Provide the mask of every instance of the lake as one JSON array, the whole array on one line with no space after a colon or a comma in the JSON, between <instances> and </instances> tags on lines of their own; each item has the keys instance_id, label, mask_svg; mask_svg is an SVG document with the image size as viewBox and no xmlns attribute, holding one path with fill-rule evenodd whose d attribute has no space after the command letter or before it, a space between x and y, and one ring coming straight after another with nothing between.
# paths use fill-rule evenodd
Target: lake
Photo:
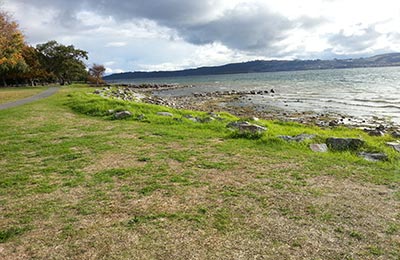
<instances>
[{"instance_id":1,"label":"lake","mask_svg":"<svg viewBox=\"0 0 400 260\"><path fill-rule=\"evenodd\" d=\"M250 100L246 98L241 99L241 102L247 102L260 107L273 107L286 110L303 112L334 113L347 115L362 118L370 118L374 117L383 118L400 125L400 67L386 67L384 68L365 68L324 70L258 73L203 76L134 80L125 83L159 83L189 85L194 85L188 88L170 90L157 93L159 95L169 95L173 96L188 95L194 93L209 92L229 90L275 90L275 94L252 96Z\"/></svg>"}]
</instances>

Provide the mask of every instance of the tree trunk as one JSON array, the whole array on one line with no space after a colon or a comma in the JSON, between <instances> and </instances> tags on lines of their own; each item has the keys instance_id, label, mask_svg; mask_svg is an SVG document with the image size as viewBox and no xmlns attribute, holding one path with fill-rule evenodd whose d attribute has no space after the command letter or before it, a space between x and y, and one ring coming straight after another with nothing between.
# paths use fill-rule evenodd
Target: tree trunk
<instances>
[{"instance_id":1,"label":"tree trunk","mask_svg":"<svg viewBox=\"0 0 400 260\"><path fill-rule=\"evenodd\" d=\"M7 87L7 83L4 76L2 78L4 88L5 87Z\"/></svg>"}]
</instances>

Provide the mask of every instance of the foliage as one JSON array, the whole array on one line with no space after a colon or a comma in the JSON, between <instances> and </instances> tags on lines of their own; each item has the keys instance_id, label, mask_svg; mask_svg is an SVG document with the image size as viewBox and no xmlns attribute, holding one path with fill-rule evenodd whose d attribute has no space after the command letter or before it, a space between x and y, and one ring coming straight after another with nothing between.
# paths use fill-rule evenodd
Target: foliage
<instances>
[{"instance_id":1,"label":"foliage","mask_svg":"<svg viewBox=\"0 0 400 260\"><path fill-rule=\"evenodd\" d=\"M68 84L73 80L79 80L86 79L87 75L86 69L85 65L82 60L88 58L87 52L76 48L72 45L65 46L55 41L49 41L49 42L42 44L37 45L36 48L40 55L39 57L44 65L47 71L54 74L58 80L61 85Z\"/></svg>"},{"instance_id":2,"label":"foliage","mask_svg":"<svg viewBox=\"0 0 400 260\"><path fill-rule=\"evenodd\" d=\"M7 73L18 72L24 71L27 66L22 55L23 49L25 45L24 41L24 37L18 28L18 24L10 19L8 15L4 12L0 12L0 75L3 80L3 84L6 85L5 77Z\"/></svg>"},{"instance_id":3,"label":"foliage","mask_svg":"<svg viewBox=\"0 0 400 260\"><path fill-rule=\"evenodd\" d=\"M89 70L89 76L88 78L89 82L93 83L97 85L105 83L103 82L105 81L101 78L103 77L106 70L106 68L102 65L94 63L90 69Z\"/></svg>"}]
</instances>

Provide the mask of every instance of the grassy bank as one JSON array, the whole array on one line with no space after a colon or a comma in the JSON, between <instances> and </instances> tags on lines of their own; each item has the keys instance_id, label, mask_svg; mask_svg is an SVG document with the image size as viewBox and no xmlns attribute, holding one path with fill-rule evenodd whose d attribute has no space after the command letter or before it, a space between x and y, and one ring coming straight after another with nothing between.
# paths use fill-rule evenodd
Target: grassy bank
<instances>
[{"instance_id":1,"label":"grassy bank","mask_svg":"<svg viewBox=\"0 0 400 260\"><path fill-rule=\"evenodd\" d=\"M342 128L326 130L289 123L262 121L257 123L268 127L268 131L259 139L237 138L225 127L227 123L238 119L228 114L220 114L221 119L203 123L193 122L183 116L190 115L208 119L207 113L180 111L158 106L104 99L86 93L93 91L81 86L62 88L58 94L45 100L0 112L0 258L11 259L189 259L248 259L252 258L293 259L398 259L400 255L400 172L399 155L384 145L391 137L371 137L360 131ZM312 153L308 147L311 142L289 143L279 139L277 135L294 135L302 133L318 134L316 141L323 141L328 137L362 137L368 144L363 148L369 151L384 151L390 158L385 162L368 162L351 152ZM131 110L133 117L123 120L116 120L109 114L110 110ZM160 111L173 113L173 118L157 115Z\"/></svg>"},{"instance_id":2,"label":"grassy bank","mask_svg":"<svg viewBox=\"0 0 400 260\"><path fill-rule=\"evenodd\" d=\"M18 87L13 88L0 88L0 104L8 103L14 101L32 96L41 92L45 90L47 88L45 87Z\"/></svg>"}]
</instances>

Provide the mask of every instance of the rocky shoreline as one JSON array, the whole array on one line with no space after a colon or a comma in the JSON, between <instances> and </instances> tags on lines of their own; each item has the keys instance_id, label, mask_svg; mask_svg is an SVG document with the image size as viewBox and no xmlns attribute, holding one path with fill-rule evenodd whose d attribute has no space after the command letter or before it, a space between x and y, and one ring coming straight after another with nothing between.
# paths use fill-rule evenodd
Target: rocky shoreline
<instances>
[{"instance_id":1,"label":"rocky shoreline","mask_svg":"<svg viewBox=\"0 0 400 260\"><path fill-rule=\"evenodd\" d=\"M219 119L218 112L227 111L239 116L243 120L234 122L229 122L226 127L234 131L233 134L239 137L254 138L260 138L265 131L267 131L267 127L249 122L260 120L255 116L260 116L265 119L279 120L284 121L298 121L299 118L304 118L305 113L293 120L293 117L278 118L281 112L276 111L263 114L251 107L246 107L239 109L231 107L229 102L238 99L244 95L260 95L273 93L274 90L258 92L238 93L239 92L229 93L225 92L205 93L201 94L195 93L189 96L170 97L167 99L150 94L148 90L152 87L146 87L146 93L138 91L140 88L116 86L116 87L107 86L102 89L97 89L92 93L107 98L119 99L129 101L143 102L171 107L180 109L199 110L206 111L211 116L206 119L202 119L189 115L182 116L189 120L198 123L205 123L214 120ZM388 160L387 154L380 152L373 152L359 151L364 146L366 142L359 138L341 138L331 137L326 139L325 143L312 143L308 146L313 152L344 151L357 151L358 156L370 161L384 161ZM387 134L396 139L400 138L400 132L397 127L380 124L377 126L364 127L364 131L371 136L384 136ZM307 123L317 125L321 127L336 127L344 124L344 118L338 120L327 117L323 115L324 118L312 115ZM317 136L314 134L302 134L295 136L288 136L280 135L276 137L287 142L302 142L315 139ZM134 116L130 111L121 111L109 110L108 114L113 116L116 119L124 119ZM398 140L394 142L387 142L386 145L391 147L398 152L400 152L400 143ZM172 113L164 111L165 112L158 112L157 115L167 117L175 117ZM325 122L322 126L315 122ZM140 115L141 119L146 115Z\"/></svg>"},{"instance_id":2,"label":"rocky shoreline","mask_svg":"<svg viewBox=\"0 0 400 260\"><path fill-rule=\"evenodd\" d=\"M259 91L219 91L202 93L198 92L183 96L176 96L160 95L164 91L174 89L187 88L192 86L173 85L165 84L143 84L139 85L129 84L119 84L117 85L108 85L101 89L97 89L94 93L106 97L121 99L127 101L138 101L180 109L196 110L207 112L228 112L242 118L257 118L290 122L295 122L308 125L313 125L325 128L342 126L362 129L374 136L381 136L387 133L396 133L400 132L400 127L384 119L376 118L358 118L344 114L303 112L285 110L278 108L265 106L261 108L255 105L242 102L245 99L251 99L252 96L271 95L275 93L274 89Z\"/></svg>"}]
</instances>

